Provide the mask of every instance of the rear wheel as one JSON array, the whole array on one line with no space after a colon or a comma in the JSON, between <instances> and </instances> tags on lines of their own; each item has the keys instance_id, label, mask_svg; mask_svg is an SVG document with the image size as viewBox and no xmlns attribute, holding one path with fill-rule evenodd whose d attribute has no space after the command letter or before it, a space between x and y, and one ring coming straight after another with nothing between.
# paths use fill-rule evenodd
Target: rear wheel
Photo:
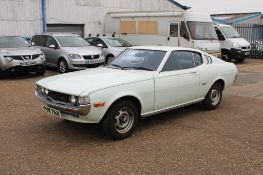
<instances>
[{"instance_id":1,"label":"rear wheel","mask_svg":"<svg viewBox=\"0 0 263 175\"><path fill-rule=\"evenodd\" d=\"M113 139L116 140L124 139L130 136L134 130L138 120L138 110L136 106L132 101L128 100L120 100L115 103L111 106L109 110L104 117L102 123L104 133Z\"/></svg>"},{"instance_id":2,"label":"rear wheel","mask_svg":"<svg viewBox=\"0 0 263 175\"><path fill-rule=\"evenodd\" d=\"M64 73L68 72L68 65L66 61L67 60L61 59L60 59L58 63L58 68L60 73Z\"/></svg>"},{"instance_id":3,"label":"rear wheel","mask_svg":"<svg viewBox=\"0 0 263 175\"><path fill-rule=\"evenodd\" d=\"M220 83L216 82L217 83L214 83L212 87L210 89L206 96L204 101L203 102L204 107L209 110L213 110L217 108L220 104L222 97L222 87Z\"/></svg>"},{"instance_id":4,"label":"rear wheel","mask_svg":"<svg viewBox=\"0 0 263 175\"><path fill-rule=\"evenodd\" d=\"M113 61L114 57L115 56L111 55L107 57L105 61L105 65L107 65L111 63Z\"/></svg>"}]
</instances>

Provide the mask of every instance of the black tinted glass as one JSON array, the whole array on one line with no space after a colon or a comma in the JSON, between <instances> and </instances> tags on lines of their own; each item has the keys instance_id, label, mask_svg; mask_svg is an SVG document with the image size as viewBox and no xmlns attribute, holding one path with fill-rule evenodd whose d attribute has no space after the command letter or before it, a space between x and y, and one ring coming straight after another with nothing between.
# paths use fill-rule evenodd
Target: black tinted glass
<instances>
[{"instance_id":1,"label":"black tinted glass","mask_svg":"<svg viewBox=\"0 0 263 175\"><path fill-rule=\"evenodd\" d=\"M186 69L193 68L194 66L193 61L193 57L192 52L184 51L176 51L172 52L164 66L162 71L170 71Z\"/></svg>"}]
</instances>

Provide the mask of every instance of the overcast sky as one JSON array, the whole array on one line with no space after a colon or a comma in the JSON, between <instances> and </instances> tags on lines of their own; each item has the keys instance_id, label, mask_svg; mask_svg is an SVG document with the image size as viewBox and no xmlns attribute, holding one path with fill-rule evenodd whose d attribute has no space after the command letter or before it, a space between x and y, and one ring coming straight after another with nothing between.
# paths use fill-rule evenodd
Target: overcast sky
<instances>
[{"instance_id":1,"label":"overcast sky","mask_svg":"<svg viewBox=\"0 0 263 175\"><path fill-rule=\"evenodd\" d=\"M263 12L263 0L174 0L184 5L192 7L192 11L200 13L216 14L221 13L236 13L255 12Z\"/></svg>"}]
</instances>

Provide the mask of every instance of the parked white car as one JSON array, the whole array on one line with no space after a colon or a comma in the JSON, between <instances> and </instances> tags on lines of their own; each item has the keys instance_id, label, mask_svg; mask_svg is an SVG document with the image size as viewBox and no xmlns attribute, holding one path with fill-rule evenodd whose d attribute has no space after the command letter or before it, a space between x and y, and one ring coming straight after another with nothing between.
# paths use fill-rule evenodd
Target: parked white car
<instances>
[{"instance_id":1,"label":"parked white car","mask_svg":"<svg viewBox=\"0 0 263 175\"><path fill-rule=\"evenodd\" d=\"M238 72L236 66L232 63L228 63L204 52L195 49L155 46L138 46L129 48L122 52L108 67L102 67L50 77L37 82L35 94L44 104L44 109L49 113L67 120L84 123L97 123L102 122L105 133L114 139L122 139L130 136L134 129L138 120L139 116L145 117L195 103L202 102L207 109L211 110L217 108L220 103L222 96L222 91L227 87L233 84Z\"/></svg>"}]
</instances>

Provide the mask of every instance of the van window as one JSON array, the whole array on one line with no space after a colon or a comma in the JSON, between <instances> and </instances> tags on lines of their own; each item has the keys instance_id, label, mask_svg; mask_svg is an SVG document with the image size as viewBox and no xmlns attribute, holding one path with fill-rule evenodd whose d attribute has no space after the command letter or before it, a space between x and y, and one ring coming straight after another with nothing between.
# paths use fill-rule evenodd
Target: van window
<instances>
[{"instance_id":1,"label":"van window","mask_svg":"<svg viewBox=\"0 0 263 175\"><path fill-rule=\"evenodd\" d=\"M193 57L193 53L188 51L173 51L170 55L162 70L163 72L167 71L171 71L187 69L195 67L194 66Z\"/></svg>"},{"instance_id":2,"label":"van window","mask_svg":"<svg viewBox=\"0 0 263 175\"><path fill-rule=\"evenodd\" d=\"M46 47L47 36L43 35L38 35L33 37L31 42L34 42L36 46Z\"/></svg>"},{"instance_id":3,"label":"van window","mask_svg":"<svg viewBox=\"0 0 263 175\"><path fill-rule=\"evenodd\" d=\"M170 37L178 37L178 23L170 23Z\"/></svg>"},{"instance_id":4,"label":"van window","mask_svg":"<svg viewBox=\"0 0 263 175\"><path fill-rule=\"evenodd\" d=\"M186 39L189 39L189 37L185 22L182 21L181 23L180 32L180 36Z\"/></svg>"},{"instance_id":5,"label":"van window","mask_svg":"<svg viewBox=\"0 0 263 175\"><path fill-rule=\"evenodd\" d=\"M53 37L49 36L47 38L46 47L50 47L48 46L53 45L56 47L58 47L58 45L56 41Z\"/></svg>"},{"instance_id":6,"label":"van window","mask_svg":"<svg viewBox=\"0 0 263 175\"><path fill-rule=\"evenodd\" d=\"M217 38L215 30L213 24L210 22L201 22L193 21L189 21L187 22L190 33L192 38L196 40L217 40Z\"/></svg>"}]
</instances>

